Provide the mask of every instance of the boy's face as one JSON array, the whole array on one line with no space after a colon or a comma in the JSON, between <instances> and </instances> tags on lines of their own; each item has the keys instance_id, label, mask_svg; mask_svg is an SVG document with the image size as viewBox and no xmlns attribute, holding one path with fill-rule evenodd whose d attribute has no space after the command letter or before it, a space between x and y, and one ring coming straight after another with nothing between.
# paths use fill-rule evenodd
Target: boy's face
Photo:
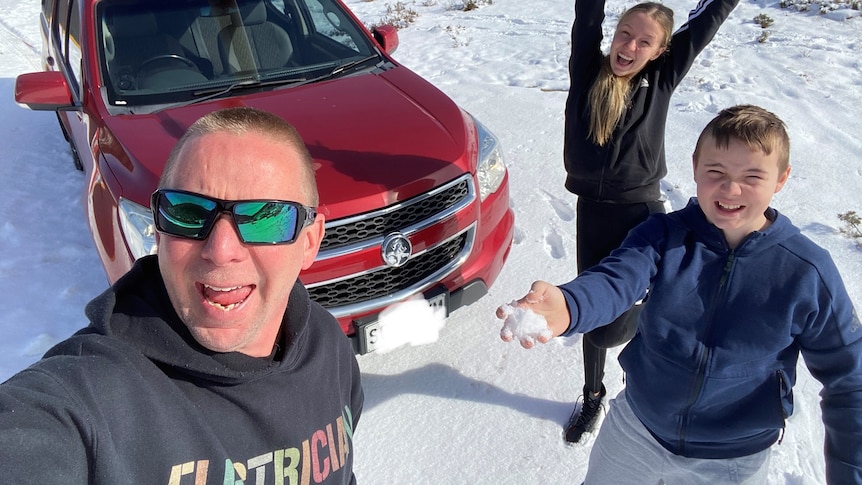
<instances>
[{"instance_id":1,"label":"boy's face","mask_svg":"<svg viewBox=\"0 0 862 485\"><path fill-rule=\"evenodd\" d=\"M770 203L772 196L782 188L790 172L790 166L783 173L779 173L778 156L774 151L770 156L759 150L752 150L748 145L737 139L732 139L726 148L717 148L713 138L705 138L703 142L698 160L694 160L694 178L697 185L697 195L699 203L708 220L722 230L730 247L734 248L750 233L764 228L769 224L764 214Z\"/></svg>"}]
</instances>

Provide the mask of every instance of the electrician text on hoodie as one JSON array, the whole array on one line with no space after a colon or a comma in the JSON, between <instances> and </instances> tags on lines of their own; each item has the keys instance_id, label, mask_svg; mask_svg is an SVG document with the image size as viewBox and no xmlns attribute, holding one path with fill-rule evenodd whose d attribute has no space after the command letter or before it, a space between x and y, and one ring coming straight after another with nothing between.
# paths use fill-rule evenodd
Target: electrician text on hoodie
<instances>
[{"instance_id":1,"label":"electrician text on hoodie","mask_svg":"<svg viewBox=\"0 0 862 485\"><path fill-rule=\"evenodd\" d=\"M301 445L275 450L243 460L226 459L222 466L204 459L174 465L171 469L168 485L180 485L184 483L205 484L211 475L215 483L267 483L273 483L277 485L305 485L313 483L323 483L331 474L347 464L352 438L352 420L350 408L345 406L343 415L339 416L324 429L317 429L309 439L303 440ZM269 475L274 478L267 480Z\"/></svg>"}]
</instances>

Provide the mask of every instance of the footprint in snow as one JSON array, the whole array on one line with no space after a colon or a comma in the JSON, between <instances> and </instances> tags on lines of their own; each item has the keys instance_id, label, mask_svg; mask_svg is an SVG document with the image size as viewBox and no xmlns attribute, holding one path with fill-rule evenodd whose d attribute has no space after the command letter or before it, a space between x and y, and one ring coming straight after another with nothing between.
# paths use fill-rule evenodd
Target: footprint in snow
<instances>
[{"instance_id":1,"label":"footprint in snow","mask_svg":"<svg viewBox=\"0 0 862 485\"><path fill-rule=\"evenodd\" d=\"M558 218L566 222L569 222L575 219L576 212L572 206L568 201L561 199L546 191L543 191L545 196Z\"/></svg>"},{"instance_id":2,"label":"footprint in snow","mask_svg":"<svg viewBox=\"0 0 862 485\"><path fill-rule=\"evenodd\" d=\"M549 255L555 259L562 259L566 257L566 253L562 237L561 235L551 228L545 228L545 247Z\"/></svg>"}]
</instances>

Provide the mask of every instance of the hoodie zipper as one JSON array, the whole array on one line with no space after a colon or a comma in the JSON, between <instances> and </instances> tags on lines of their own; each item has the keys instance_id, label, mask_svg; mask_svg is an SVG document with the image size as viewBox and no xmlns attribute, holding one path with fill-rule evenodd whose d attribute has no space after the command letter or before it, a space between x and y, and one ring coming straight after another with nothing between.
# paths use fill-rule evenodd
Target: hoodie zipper
<instances>
[{"instance_id":1,"label":"hoodie zipper","mask_svg":"<svg viewBox=\"0 0 862 485\"><path fill-rule=\"evenodd\" d=\"M682 408L677 447L684 456L686 452L685 439L691 416L691 409L698 401L705 379L705 373L711 354L711 349L708 337L710 335L715 313L720 304L724 299L727 283L732 270L735 256L734 251L730 250L724 266L714 298L710 306L709 317L706 321L707 323L702 334L703 347L699 356L696 375L688 401Z\"/></svg>"},{"instance_id":2,"label":"hoodie zipper","mask_svg":"<svg viewBox=\"0 0 862 485\"><path fill-rule=\"evenodd\" d=\"M789 416L784 412L783 403L784 395L789 392L790 387L786 381L783 372L777 369L776 374L779 384L779 405L783 419L779 437L777 442L778 446L782 443L784 436L786 425L786 421Z\"/></svg>"}]
</instances>

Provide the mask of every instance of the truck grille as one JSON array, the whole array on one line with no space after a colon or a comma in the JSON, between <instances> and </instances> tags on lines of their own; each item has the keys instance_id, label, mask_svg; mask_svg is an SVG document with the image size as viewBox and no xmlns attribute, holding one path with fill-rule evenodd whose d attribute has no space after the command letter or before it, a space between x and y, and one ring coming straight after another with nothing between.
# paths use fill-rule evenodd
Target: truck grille
<instances>
[{"instance_id":1,"label":"truck grille","mask_svg":"<svg viewBox=\"0 0 862 485\"><path fill-rule=\"evenodd\" d=\"M409 232L411 227L429 221L437 221L445 217L441 215L462 204L471 194L472 178L462 178L441 188L436 192L419 196L409 200L372 213L335 221L331 224L327 224L325 237L321 244L320 250L324 255L329 251L356 245L377 238L381 238L390 233L398 231L404 233Z\"/></svg>"},{"instance_id":2,"label":"truck grille","mask_svg":"<svg viewBox=\"0 0 862 485\"><path fill-rule=\"evenodd\" d=\"M347 279L308 289L312 299L329 309L346 305L367 302L398 292L404 289L419 286L430 276L458 259L467 244L469 234L465 232L450 240L410 260L401 267L382 267L375 271L354 276Z\"/></svg>"},{"instance_id":3,"label":"truck grille","mask_svg":"<svg viewBox=\"0 0 862 485\"><path fill-rule=\"evenodd\" d=\"M407 262L397 268L384 265L381 256L381 265L370 270L307 286L311 297L338 317L377 309L405 298L418 291L423 291L459 267L472 250L475 234L475 223L464 231L417 254L413 254ZM384 237L396 231L408 235L451 217L474 201L476 197L471 174L467 174L432 191L374 212L328 222L318 259L327 259L351 252L372 247L381 248Z\"/></svg>"}]
</instances>

